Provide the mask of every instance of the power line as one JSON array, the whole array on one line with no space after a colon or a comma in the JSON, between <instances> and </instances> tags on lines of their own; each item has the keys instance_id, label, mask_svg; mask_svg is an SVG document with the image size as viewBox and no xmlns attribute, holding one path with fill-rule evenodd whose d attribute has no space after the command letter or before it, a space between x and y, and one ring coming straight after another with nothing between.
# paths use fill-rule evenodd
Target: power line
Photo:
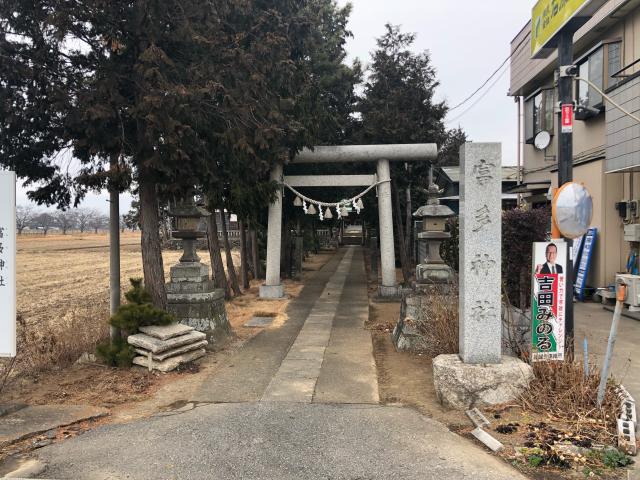
<instances>
[{"instance_id":1,"label":"power line","mask_svg":"<svg viewBox=\"0 0 640 480\"><path fill-rule=\"evenodd\" d=\"M488 84L491 80L502 68L518 51L523 44L530 36L525 36L520 42L514 49L513 51L500 65L475 91L462 101L453 107L448 110L450 112L462 106L471 99Z\"/></svg>"},{"instance_id":2,"label":"power line","mask_svg":"<svg viewBox=\"0 0 640 480\"><path fill-rule=\"evenodd\" d=\"M478 99L465 110L461 114L454 118L445 122L447 124L453 123L462 117L479 103L493 88L502 78L509 68L504 68L502 72L489 87L482 94Z\"/></svg>"},{"instance_id":3,"label":"power line","mask_svg":"<svg viewBox=\"0 0 640 480\"><path fill-rule=\"evenodd\" d=\"M487 80L470 95L461 102L456 105L457 106L451 107L448 111L450 112L464 105L468 101L472 98L490 82L492 78L496 75L509 60L512 56L508 56L502 63L487 79Z\"/></svg>"}]
</instances>

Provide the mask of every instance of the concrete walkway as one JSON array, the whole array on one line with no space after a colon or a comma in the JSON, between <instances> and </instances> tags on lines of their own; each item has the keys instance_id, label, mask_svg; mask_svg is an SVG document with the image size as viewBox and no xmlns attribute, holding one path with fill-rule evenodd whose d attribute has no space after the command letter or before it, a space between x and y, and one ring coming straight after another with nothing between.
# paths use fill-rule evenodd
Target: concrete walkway
<instances>
[{"instance_id":1,"label":"concrete walkway","mask_svg":"<svg viewBox=\"0 0 640 480\"><path fill-rule=\"evenodd\" d=\"M356 246L340 250L325 267L311 276L300 295L287 307L288 321L280 328L267 329L247 343L180 409L130 424L105 426L70 440L38 450L39 458L49 465L43 477L59 479L183 479L441 479L522 479L517 472L479 447L450 432L446 427L407 408L378 405L378 388L370 334L364 327L368 314L368 301L362 249Z\"/></svg>"}]
</instances>

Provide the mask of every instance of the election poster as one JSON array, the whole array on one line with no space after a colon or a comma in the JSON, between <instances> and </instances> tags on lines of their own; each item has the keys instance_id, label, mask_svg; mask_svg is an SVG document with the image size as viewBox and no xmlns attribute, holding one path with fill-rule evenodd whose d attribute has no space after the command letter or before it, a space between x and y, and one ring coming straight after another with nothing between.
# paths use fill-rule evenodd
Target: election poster
<instances>
[{"instance_id":1,"label":"election poster","mask_svg":"<svg viewBox=\"0 0 640 480\"><path fill-rule=\"evenodd\" d=\"M534 243L533 257L532 306L532 361L564 360L565 348L565 279L564 264L567 258L567 244L559 239L551 242L540 242Z\"/></svg>"}]
</instances>

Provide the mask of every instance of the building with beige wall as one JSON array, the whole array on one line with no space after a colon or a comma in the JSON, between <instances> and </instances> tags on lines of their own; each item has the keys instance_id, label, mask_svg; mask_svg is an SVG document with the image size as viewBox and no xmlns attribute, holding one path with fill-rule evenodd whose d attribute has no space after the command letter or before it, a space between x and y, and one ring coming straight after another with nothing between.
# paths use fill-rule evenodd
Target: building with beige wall
<instances>
[{"instance_id":1,"label":"building with beige wall","mask_svg":"<svg viewBox=\"0 0 640 480\"><path fill-rule=\"evenodd\" d=\"M595 90L583 82L578 82L574 92L576 100L576 118L573 131L573 181L584 183L594 198L594 213L592 225L598 228L598 237L587 284L594 287L603 287L613 283L616 273L625 271L630 249L639 245L624 241L624 228L626 223L640 222L640 206L634 212L628 209L627 218L622 218L617 204L640 198L640 124L616 109ZM511 42L511 78L509 95L514 97L519 107L521 158L521 179L516 191L522 193L523 201L532 207L546 203L550 187L557 187L558 166L557 159L558 106L557 79L557 52L546 59L531 59L531 23L530 20ZM640 4L640 0L610 0L574 35L574 62L579 68L579 75L600 86L607 95L640 117ZM552 140L546 149L538 149L533 142L539 131L548 131Z\"/></svg>"}]
</instances>

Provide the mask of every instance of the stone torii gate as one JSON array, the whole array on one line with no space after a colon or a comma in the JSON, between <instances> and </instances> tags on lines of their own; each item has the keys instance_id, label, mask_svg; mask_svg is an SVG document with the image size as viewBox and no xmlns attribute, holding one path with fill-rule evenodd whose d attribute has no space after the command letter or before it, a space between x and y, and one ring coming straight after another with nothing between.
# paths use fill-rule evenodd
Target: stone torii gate
<instances>
[{"instance_id":1,"label":"stone torii gate","mask_svg":"<svg viewBox=\"0 0 640 480\"><path fill-rule=\"evenodd\" d=\"M366 162L377 162L377 176L359 175L340 175L283 177L284 164L280 163L272 167L271 180L281 183L285 181L292 186L368 186L378 183L378 201L382 283L379 289L380 296L392 296L397 295L392 207L390 177L390 161L428 161L436 158L438 151L436 144L398 144L390 145L334 146L315 147L314 150L305 149L292 160L291 164ZM260 288L260 298L283 298L284 290L280 276L282 213L282 187L277 192L275 201L269 206L268 223L266 281Z\"/></svg>"}]
</instances>

